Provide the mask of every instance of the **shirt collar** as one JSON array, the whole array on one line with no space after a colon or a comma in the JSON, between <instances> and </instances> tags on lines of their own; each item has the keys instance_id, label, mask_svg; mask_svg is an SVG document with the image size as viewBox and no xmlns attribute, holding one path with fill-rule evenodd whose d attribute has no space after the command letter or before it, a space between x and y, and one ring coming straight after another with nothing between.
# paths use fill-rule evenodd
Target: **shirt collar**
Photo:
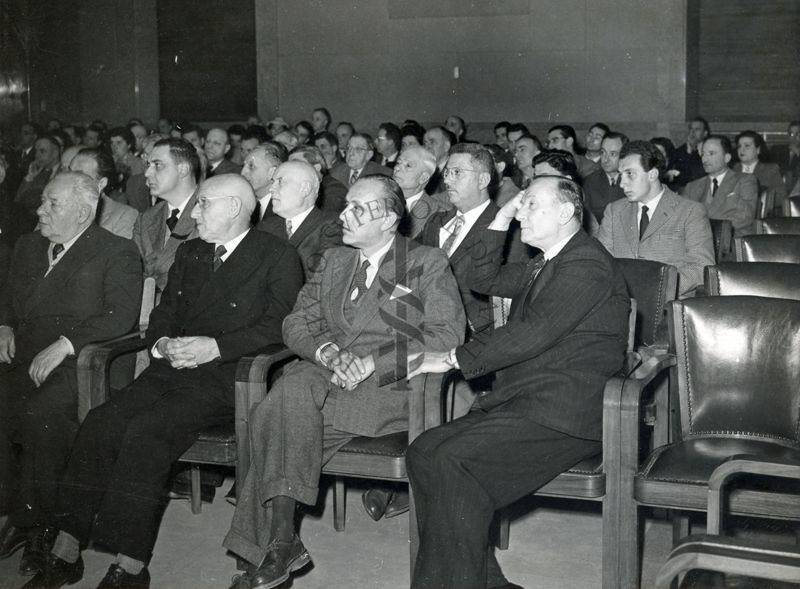
<instances>
[{"instance_id":1,"label":"shirt collar","mask_svg":"<svg viewBox=\"0 0 800 589\"><path fill-rule=\"evenodd\" d=\"M406 199L406 207L409 212L419 200L422 196L425 190L421 190L421 191L414 195Z\"/></svg>"},{"instance_id":2,"label":"shirt collar","mask_svg":"<svg viewBox=\"0 0 800 589\"><path fill-rule=\"evenodd\" d=\"M491 201L487 199L486 201L470 210L464 213L457 212L456 215L461 214L464 218L466 225L471 227L474 223L486 209L489 205Z\"/></svg>"},{"instance_id":3,"label":"shirt collar","mask_svg":"<svg viewBox=\"0 0 800 589\"><path fill-rule=\"evenodd\" d=\"M579 228L565 238L555 244L546 250L543 254L544 258L549 261L557 255L574 236L581 229Z\"/></svg>"},{"instance_id":4,"label":"shirt collar","mask_svg":"<svg viewBox=\"0 0 800 589\"><path fill-rule=\"evenodd\" d=\"M222 261L226 261L235 250L248 233L250 229L247 229L242 233L227 242L220 244L215 244L215 248L220 245L224 246L225 250L226 250L225 254L221 256Z\"/></svg>"},{"instance_id":5,"label":"shirt collar","mask_svg":"<svg viewBox=\"0 0 800 589\"><path fill-rule=\"evenodd\" d=\"M91 225L88 225L72 238L68 241L62 244L64 248L58 258L60 260L63 256L74 244L80 237L89 227ZM52 253L55 243L51 242L48 249L49 259L52 260Z\"/></svg>"},{"instance_id":6,"label":"shirt collar","mask_svg":"<svg viewBox=\"0 0 800 589\"><path fill-rule=\"evenodd\" d=\"M653 199L645 203L641 202L637 202L638 210L641 211L642 207L646 205L651 215L656 210L659 203L665 192L665 188L663 186L661 190Z\"/></svg>"},{"instance_id":7,"label":"shirt collar","mask_svg":"<svg viewBox=\"0 0 800 589\"><path fill-rule=\"evenodd\" d=\"M168 207L168 216L170 216L172 210L177 208L178 212L177 216L180 218L181 217L186 206L194 194L193 191L188 197L177 206L173 206L169 203L167 203Z\"/></svg>"},{"instance_id":8,"label":"shirt collar","mask_svg":"<svg viewBox=\"0 0 800 589\"><path fill-rule=\"evenodd\" d=\"M314 208L313 205L306 210L286 220L291 222L292 232L295 233L304 221Z\"/></svg>"},{"instance_id":9,"label":"shirt collar","mask_svg":"<svg viewBox=\"0 0 800 589\"><path fill-rule=\"evenodd\" d=\"M721 185L724 179L724 178L728 171L727 168L720 173L716 175L713 176L709 175L711 181L712 181L717 178L718 184L719 185Z\"/></svg>"},{"instance_id":10,"label":"shirt collar","mask_svg":"<svg viewBox=\"0 0 800 589\"><path fill-rule=\"evenodd\" d=\"M359 265L363 263L364 260L368 260L370 264L370 269L378 269L382 260L394 243L395 238L393 238L379 250L373 253L371 256L367 257L364 255L362 250L359 250Z\"/></svg>"}]
</instances>

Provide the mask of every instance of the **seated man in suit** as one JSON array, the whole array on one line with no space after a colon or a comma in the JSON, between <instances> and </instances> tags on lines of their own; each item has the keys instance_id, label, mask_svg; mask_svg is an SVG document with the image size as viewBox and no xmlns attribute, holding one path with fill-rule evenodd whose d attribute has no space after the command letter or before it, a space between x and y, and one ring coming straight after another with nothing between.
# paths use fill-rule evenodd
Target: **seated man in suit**
<instances>
[{"instance_id":1,"label":"seated man in suit","mask_svg":"<svg viewBox=\"0 0 800 589\"><path fill-rule=\"evenodd\" d=\"M412 589L478 589L513 586L503 576L489 547L489 528L495 511L534 491L573 465L601 451L603 387L607 379L622 368L628 328L629 299L623 275L610 255L581 229L582 191L572 180L555 177L536 178L524 194L505 205L483 236L487 252L497 252L514 214L521 224L523 241L544 251L531 262L500 265L502 260L498 252L473 275L476 290L514 298L510 317L505 327L475 335L472 340L447 352L424 352L421 363L408 376L459 369L467 379L494 373L494 386L477 398L477 408L465 416L422 433L408 449L406 463L417 509L420 543L411 583Z\"/></svg>"},{"instance_id":2,"label":"seated man in suit","mask_svg":"<svg viewBox=\"0 0 800 589\"><path fill-rule=\"evenodd\" d=\"M229 136L226 130L221 128L212 128L206 133L205 142L203 147L208 163L206 177L230 173L235 174L240 173L242 166L236 164L226 158L231 148Z\"/></svg>"},{"instance_id":3,"label":"seated man in suit","mask_svg":"<svg viewBox=\"0 0 800 589\"><path fill-rule=\"evenodd\" d=\"M577 139L575 131L573 127L569 125L557 125L550 128L548 132L546 147L551 150L562 150L568 152L573 156L578 172L579 176L578 180L583 180L591 173L599 169L599 165L595 162L577 153Z\"/></svg>"},{"instance_id":4,"label":"seated man in suit","mask_svg":"<svg viewBox=\"0 0 800 589\"><path fill-rule=\"evenodd\" d=\"M49 588L77 582L84 574L80 552L91 539L118 552L117 562L111 567L99 587L150 587L147 565L158 533L162 499L172 465L194 442L199 431L233 418L235 372L238 359L281 341L281 323L292 307L302 282L302 272L296 253L288 244L268 234L251 229L250 219L256 200L250 185L238 175L220 175L202 183L193 212L201 238L183 243L178 250L166 289L158 306L153 310L145 339L154 360L135 382L89 413L79 431L69 462L59 485L55 527L60 531L43 569L30 581L28 588Z\"/></svg>"},{"instance_id":5,"label":"seated man in suit","mask_svg":"<svg viewBox=\"0 0 800 589\"><path fill-rule=\"evenodd\" d=\"M373 161L374 151L374 142L369 134L355 133L350 138L347 144L346 157L347 169L332 170L332 176L346 186L352 186L359 177L376 174L391 177L391 170Z\"/></svg>"},{"instance_id":6,"label":"seated man in suit","mask_svg":"<svg viewBox=\"0 0 800 589\"><path fill-rule=\"evenodd\" d=\"M424 148L433 154L436 160L436 169L431 177L426 188L426 192L430 195L436 195L446 191L442 174L444 168L446 164L451 147L457 144L455 136L447 129L440 126L429 128L425 133L423 143Z\"/></svg>"},{"instance_id":7,"label":"seated man in suit","mask_svg":"<svg viewBox=\"0 0 800 589\"><path fill-rule=\"evenodd\" d=\"M752 174L745 174L731 170L728 166L732 156L732 149L730 141L727 137L719 135L710 135L704 140L702 148L702 163L707 175L686 185L682 196L705 205L710 219L731 220L736 238L752 233L758 195L758 183Z\"/></svg>"},{"instance_id":8,"label":"seated man in suit","mask_svg":"<svg viewBox=\"0 0 800 589\"><path fill-rule=\"evenodd\" d=\"M328 248L341 245L342 228L338 216L330 212L325 212L315 207L319 185L317 171L305 161L290 161L280 164L276 171L270 188L272 208L275 214L259 225L259 229L285 240L296 249L303 267L305 279L309 280L317 268L324 253Z\"/></svg>"},{"instance_id":9,"label":"seated man in suit","mask_svg":"<svg viewBox=\"0 0 800 589\"><path fill-rule=\"evenodd\" d=\"M790 121L787 129L788 143L785 145L776 145L772 150L774 160L778 163L780 171L784 179L785 186L788 194L792 195L799 194L794 186L800 187L800 120Z\"/></svg>"},{"instance_id":10,"label":"seated man in suit","mask_svg":"<svg viewBox=\"0 0 800 589\"><path fill-rule=\"evenodd\" d=\"M339 147L338 140L335 134L325 131L315 135L313 139L313 143L322 153L326 163L326 167L329 173L333 172L334 168L339 168L346 167L346 163L339 157Z\"/></svg>"},{"instance_id":11,"label":"seated man in suit","mask_svg":"<svg viewBox=\"0 0 800 589\"><path fill-rule=\"evenodd\" d=\"M311 165L316 170L319 181L319 193L316 205L320 210L334 213L338 216L346 205L347 188L340 182L330 175L326 161L319 147L308 145L299 145L289 155L288 160L303 161Z\"/></svg>"},{"instance_id":12,"label":"seated man in suit","mask_svg":"<svg viewBox=\"0 0 800 589\"><path fill-rule=\"evenodd\" d=\"M183 241L197 237L197 229L192 213L196 200L197 185L200 175L200 162L195 148L185 140L172 138L158 141L151 152L145 175L151 194L159 200L154 206L141 213L134 227L133 238L143 256L145 277L154 277L158 291L163 292L167 284L168 274L178 248Z\"/></svg>"},{"instance_id":13,"label":"seated man in suit","mask_svg":"<svg viewBox=\"0 0 800 589\"><path fill-rule=\"evenodd\" d=\"M18 232L25 233L33 230L36 225L37 216L36 211L41 203L41 199L44 188L60 169L61 144L51 135L43 135L35 141L35 157L28 167L25 175L18 187L14 202L20 214L17 219L23 226L18 228Z\"/></svg>"},{"instance_id":14,"label":"seated man in suit","mask_svg":"<svg viewBox=\"0 0 800 589\"><path fill-rule=\"evenodd\" d=\"M263 144L254 148L245 158L241 174L251 185L255 193L257 201L252 220L253 225L260 229L269 219L275 216L272 208L270 187L276 170L283 161L276 150L268 144Z\"/></svg>"},{"instance_id":15,"label":"seated man in suit","mask_svg":"<svg viewBox=\"0 0 800 589\"><path fill-rule=\"evenodd\" d=\"M704 167L702 161L701 147L704 140L712 133L707 121L701 117L696 117L689 122L686 142L675 149L671 157L671 165L665 176L668 182L676 188L681 190L690 182L701 178L704 174Z\"/></svg>"},{"instance_id":16,"label":"seated man in suit","mask_svg":"<svg viewBox=\"0 0 800 589\"><path fill-rule=\"evenodd\" d=\"M757 181L759 194L765 189L771 193L773 208L778 212L778 216L782 216L783 202L788 193L777 163L761 162L762 148L766 148L765 143L761 135L750 129L737 135L735 143L739 160L734 166L735 171L754 175ZM767 210L765 216L772 216L773 210Z\"/></svg>"},{"instance_id":17,"label":"seated man in suit","mask_svg":"<svg viewBox=\"0 0 800 589\"><path fill-rule=\"evenodd\" d=\"M139 215L138 211L134 208L111 199L107 193L114 179L115 167L111 156L103 150L88 148L82 148L67 166L70 171L81 172L89 176L97 182L100 198L97 209L96 222L103 228L118 236L128 239L132 239L134 228Z\"/></svg>"},{"instance_id":18,"label":"seated man in suit","mask_svg":"<svg viewBox=\"0 0 800 589\"><path fill-rule=\"evenodd\" d=\"M586 150L584 155L588 159L596 163L600 163L602 156L602 141L610 131L609 127L601 121L592 125L585 136L585 144Z\"/></svg>"},{"instance_id":19,"label":"seated man in suit","mask_svg":"<svg viewBox=\"0 0 800 589\"><path fill-rule=\"evenodd\" d=\"M414 146L404 149L398 158L393 171L393 177L403 191L406 207L406 215L401 223L399 231L402 235L414 239L421 233L430 217L438 212L449 210L450 207L440 200L432 197L425 192L425 187L436 170L436 160L431 152L419 146Z\"/></svg>"},{"instance_id":20,"label":"seated man in suit","mask_svg":"<svg viewBox=\"0 0 800 589\"><path fill-rule=\"evenodd\" d=\"M407 429L408 403L405 380L408 353L428 348L443 351L463 340L464 316L454 278L442 251L424 246L395 234L404 210L404 200L398 185L390 178L375 176L359 179L348 192L348 206L342 214L345 246L327 250L316 276L303 287L292 314L284 322L284 342L303 359L287 368L262 403L252 411L250 425L252 461L224 546L255 566L234 585L254 589L277 587L311 560L294 528L295 501L313 505L317 499L320 470L338 449L356 436L376 437ZM407 386L422 386L417 380Z\"/></svg>"},{"instance_id":21,"label":"seated man in suit","mask_svg":"<svg viewBox=\"0 0 800 589\"><path fill-rule=\"evenodd\" d=\"M27 546L19 567L22 574L34 574L43 558L39 548L53 536L45 527L55 512L56 483L63 473L78 426L77 356L85 345L119 336L132 329L139 313L142 284L141 259L134 244L94 225L99 195L96 181L80 172L60 173L46 185L38 211L39 230L21 237L15 248L7 285L0 289L0 492L6 505L0 505L0 514L11 512L8 524L0 535L0 558L6 558L23 544ZM18 471L13 443L22 443Z\"/></svg>"},{"instance_id":22,"label":"seated man in suit","mask_svg":"<svg viewBox=\"0 0 800 589\"><path fill-rule=\"evenodd\" d=\"M628 137L623 134L614 132L608 132L601 143L600 169L592 173L584 179L583 186L586 205L600 224L602 221L604 211L607 205L625 196L620 186L620 174L619 169L620 153L622 149L629 141Z\"/></svg>"},{"instance_id":23,"label":"seated man in suit","mask_svg":"<svg viewBox=\"0 0 800 589\"><path fill-rule=\"evenodd\" d=\"M388 122L384 122L379 126L379 130L376 139L376 148L381 157L381 165L392 169L395 167L399 154L401 146L401 141L400 130L395 124Z\"/></svg>"},{"instance_id":24,"label":"seated man in suit","mask_svg":"<svg viewBox=\"0 0 800 589\"><path fill-rule=\"evenodd\" d=\"M697 286L703 283L704 266L715 264L712 233L705 209L702 205L679 196L664 186L660 181L667 164L660 151L648 141L634 141L623 147L620 156L621 187L626 198L607 204L597 238L614 257L651 260L675 266L679 272L678 291L681 297L692 296Z\"/></svg>"},{"instance_id":25,"label":"seated man in suit","mask_svg":"<svg viewBox=\"0 0 800 589\"><path fill-rule=\"evenodd\" d=\"M350 139L355 132L355 129L351 122L343 121L338 123L335 129L335 133L338 143L339 156L342 161L346 161L346 150Z\"/></svg>"},{"instance_id":26,"label":"seated man in suit","mask_svg":"<svg viewBox=\"0 0 800 589\"><path fill-rule=\"evenodd\" d=\"M512 179L516 181L516 185L518 189L525 189L530 183L534 176L533 161L536 156L541 152L541 145L538 139L532 136L520 136L514 143L514 156L517 172Z\"/></svg>"}]
</instances>

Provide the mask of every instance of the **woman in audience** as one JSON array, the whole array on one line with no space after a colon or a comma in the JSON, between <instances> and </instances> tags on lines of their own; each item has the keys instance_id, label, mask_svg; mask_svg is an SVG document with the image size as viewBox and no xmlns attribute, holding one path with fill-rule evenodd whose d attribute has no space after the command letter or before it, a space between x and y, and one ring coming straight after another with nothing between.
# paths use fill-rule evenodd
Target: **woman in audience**
<instances>
[{"instance_id":1,"label":"woman in audience","mask_svg":"<svg viewBox=\"0 0 800 589\"><path fill-rule=\"evenodd\" d=\"M778 209L777 215L781 214L783 203L787 193L778 165L774 163L766 163L762 161L767 153L766 145L761 135L751 130L747 130L740 133L736 138L736 146L739 162L734 165L734 170L755 175L759 188L759 194L766 189L770 192L772 203L772 209ZM764 211L765 215L771 215L772 211ZM769 204L770 197L766 200Z\"/></svg>"}]
</instances>

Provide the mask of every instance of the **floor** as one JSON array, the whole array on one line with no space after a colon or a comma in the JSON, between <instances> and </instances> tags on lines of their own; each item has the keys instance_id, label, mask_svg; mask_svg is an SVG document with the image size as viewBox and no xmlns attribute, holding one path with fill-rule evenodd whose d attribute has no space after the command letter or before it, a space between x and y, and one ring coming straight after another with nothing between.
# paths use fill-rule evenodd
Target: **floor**
<instances>
[{"instance_id":1,"label":"floor","mask_svg":"<svg viewBox=\"0 0 800 589\"><path fill-rule=\"evenodd\" d=\"M374 523L364 512L360 503L361 488L353 487L348 492L347 530L338 534L332 527L332 492L327 492L324 506L304 515L301 536L314 561L313 568L295 579L291 587L299 589L397 589L409 586L407 515ZM591 504L569 505L554 500L545 500L512 521L509 550L498 552L498 559L507 577L527 589L599 589L601 585L601 521L599 506ZM220 546L234 510L223 498L232 481L228 479L212 504L204 504L201 515L192 515L188 501L172 501L167 508L150 568L153 589L226 589L236 571L235 562ZM646 531L642 588L652 587L654 578L669 549L670 527L663 522L649 521ZM96 586L113 560L113 555L88 550L84 554L86 575L74 588L91 588ZM13 589L22 586L27 579L16 574L21 551L5 561L0 561L0 589Z\"/></svg>"}]
</instances>

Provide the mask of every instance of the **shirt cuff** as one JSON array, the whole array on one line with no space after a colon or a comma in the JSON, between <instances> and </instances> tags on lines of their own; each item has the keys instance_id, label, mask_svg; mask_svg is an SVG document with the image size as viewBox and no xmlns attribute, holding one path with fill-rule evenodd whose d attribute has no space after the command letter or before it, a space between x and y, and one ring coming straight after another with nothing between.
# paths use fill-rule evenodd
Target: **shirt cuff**
<instances>
[{"instance_id":1,"label":"shirt cuff","mask_svg":"<svg viewBox=\"0 0 800 589\"><path fill-rule=\"evenodd\" d=\"M68 348L68 355L73 356L75 355L75 352L74 347L70 340L65 336L62 335L58 338L66 343Z\"/></svg>"},{"instance_id":2,"label":"shirt cuff","mask_svg":"<svg viewBox=\"0 0 800 589\"><path fill-rule=\"evenodd\" d=\"M169 338L165 336L163 337L158 339L152 347L151 350L151 354L153 358L158 359L162 359L164 356L159 352L157 348L159 343L163 340L168 340Z\"/></svg>"},{"instance_id":3,"label":"shirt cuff","mask_svg":"<svg viewBox=\"0 0 800 589\"><path fill-rule=\"evenodd\" d=\"M331 342L326 342L317 349L315 353L315 357L316 361L322 365L327 368L328 366L322 359L322 353L326 347L331 346L338 352L339 348L335 343Z\"/></svg>"}]
</instances>

